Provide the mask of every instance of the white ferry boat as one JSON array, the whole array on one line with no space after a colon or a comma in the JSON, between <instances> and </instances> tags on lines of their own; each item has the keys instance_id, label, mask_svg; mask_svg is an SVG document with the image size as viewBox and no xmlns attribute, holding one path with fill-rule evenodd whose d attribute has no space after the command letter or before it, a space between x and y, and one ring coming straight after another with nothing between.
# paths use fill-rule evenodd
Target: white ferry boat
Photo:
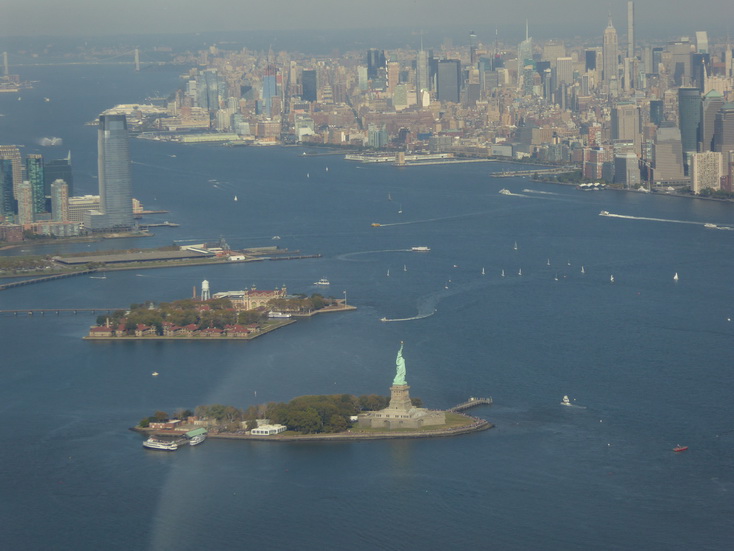
<instances>
[{"instance_id":1,"label":"white ferry boat","mask_svg":"<svg viewBox=\"0 0 734 551\"><path fill-rule=\"evenodd\" d=\"M190 446L194 446L199 444L203 442L206 438L206 434L201 434L195 436L190 439L189 444Z\"/></svg>"},{"instance_id":2,"label":"white ferry boat","mask_svg":"<svg viewBox=\"0 0 734 551\"><path fill-rule=\"evenodd\" d=\"M318 281L313 283L313 285L325 286L329 286L330 284L329 280L326 278L322 278Z\"/></svg>"},{"instance_id":3,"label":"white ferry boat","mask_svg":"<svg viewBox=\"0 0 734 551\"><path fill-rule=\"evenodd\" d=\"M174 442L170 441L165 441L157 439L154 437L150 437L143 443L143 447L151 449L157 449L169 451L176 451L178 448L178 444Z\"/></svg>"},{"instance_id":4,"label":"white ferry boat","mask_svg":"<svg viewBox=\"0 0 734 551\"><path fill-rule=\"evenodd\" d=\"M429 252L431 249L429 247L425 246L418 246L414 247L411 247L411 251L414 252Z\"/></svg>"},{"instance_id":5,"label":"white ferry boat","mask_svg":"<svg viewBox=\"0 0 734 551\"><path fill-rule=\"evenodd\" d=\"M512 194L508 189L504 188L502 188L499 192L499 194L506 195L512 195Z\"/></svg>"},{"instance_id":6,"label":"white ferry boat","mask_svg":"<svg viewBox=\"0 0 734 551\"><path fill-rule=\"evenodd\" d=\"M609 211L603 210L598 214L601 216L608 216L610 215Z\"/></svg>"},{"instance_id":7,"label":"white ferry boat","mask_svg":"<svg viewBox=\"0 0 734 551\"><path fill-rule=\"evenodd\" d=\"M291 314L284 312L271 311L268 315L269 318L273 318L284 319L291 318Z\"/></svg>"}]
</instances>

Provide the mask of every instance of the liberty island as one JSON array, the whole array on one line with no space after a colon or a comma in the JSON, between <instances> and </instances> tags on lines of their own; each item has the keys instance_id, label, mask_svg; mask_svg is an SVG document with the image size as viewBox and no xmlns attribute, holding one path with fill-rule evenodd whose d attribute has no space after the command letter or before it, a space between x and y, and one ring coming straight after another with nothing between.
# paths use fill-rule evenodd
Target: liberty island
<instances>
[{"instance_id":1,"label":"liberty island","mask_svg":"<svg viewBox=\"0 0 734 551\"><path fill-rule=\"evenodd\" d=\"M374 411L364 411L354 416L352 409L375 407L367 404L368 400L349 395L315 396L302 396L291 401L287 411L284 404L252 407L238 416L236 408L229 406L200 406L196 408L197 416L179 415L188 419L161 419L161 412L157 413L156 423L153 416L144 420L134 429L156 437L179 437L197 428L206 428L212 438L286 441L343 440L445 437L486 430L494 426L488 421L460 413L456 410L491 403L491 399L473 399L448 411L428 409L416 406L409 395L402 341L396 360L396 372L388 406ZM324 404L334 405L339 402L346 405L336 413ZM256 413L265 415L268 419L254 419ZM228 423L221 423L225 409ZM319 414L320 410L329 411L325 414ZM310 413L311 419L304 420Z\"/></svg>"}]
</instances>

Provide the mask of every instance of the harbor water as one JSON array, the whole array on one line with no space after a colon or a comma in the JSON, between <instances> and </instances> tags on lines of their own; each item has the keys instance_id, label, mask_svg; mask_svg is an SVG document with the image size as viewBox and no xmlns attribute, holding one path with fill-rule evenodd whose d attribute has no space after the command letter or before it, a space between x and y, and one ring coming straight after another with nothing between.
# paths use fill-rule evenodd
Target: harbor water
<instances>
[{"instance_id":1,"label":"harbor water","mask_svg":"<svg viewBox=\"0 0 734 551\"><path fill-rule=\"evenodd\" d=\"M189 146L132 139L134 194L149 209L170 211L145 220L181 224L156 229L153 237L73 244L29 245L2 254L33 254L198 243L224 238L233 248L273 245L323 257L302 260L112 272L104 280L82 276L0 292L0 309L125 307L131 303L185 299L207 278L213 292L258 287L345 297L359 310L310 318L249 342L83 342L94 314L1 315L0 408L7 438L0 449L3 549L151 550L238 549L381 550L482 548L523 549L730 549L734 541L734 416L732 371L734 232L704 227L705 223L734 227L734 207L727 203L618 191L587 192L520 178L492 179L491 172L517 168L504 162L401 168L350 163L326 150L297 147L240 147ZM492 396L495 404L470 411L496 425L491 431L445 439L287 444L214 440L173 453L142 449L142 437L126 429L154 412L219 403L241 407L308 394L388 394L401 340L412 394L432 408L449 408L473 396ZM71 148L76 194L96 193L96 128L83 125L106 108L170 92L178 85L177 72L133 72L129 67L79 66L25 68L24 78L38 81L33 90L0 98L0 142L59 159ZM37 140L45 136L62 137L64 146L40 147ZM684 454L671 451L678 444L690 446ZM312 285L325 276L328 288ZM628 218L599 216L601 210ZM574 406L559 405L566 394Z\"/></svg>"}]
</instances>

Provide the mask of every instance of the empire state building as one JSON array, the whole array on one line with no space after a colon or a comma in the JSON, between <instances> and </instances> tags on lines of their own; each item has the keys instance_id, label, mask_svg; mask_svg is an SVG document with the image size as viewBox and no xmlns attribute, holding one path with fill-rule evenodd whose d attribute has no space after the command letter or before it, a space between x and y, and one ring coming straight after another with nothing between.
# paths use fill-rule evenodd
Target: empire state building
<instances>
[{"instance_id":1,"label":"empire state building","mask_svg":"<svg viewBox=\"0 0 734 551\"><path fill-rule=\"evenodd\" d=\"M609 15L608 25L604 31L603 36L603 81L607 83L613 79L617 79L618 75L618 39L616 30L612 23L611 15Z\"/></svg>"}]
</instances>

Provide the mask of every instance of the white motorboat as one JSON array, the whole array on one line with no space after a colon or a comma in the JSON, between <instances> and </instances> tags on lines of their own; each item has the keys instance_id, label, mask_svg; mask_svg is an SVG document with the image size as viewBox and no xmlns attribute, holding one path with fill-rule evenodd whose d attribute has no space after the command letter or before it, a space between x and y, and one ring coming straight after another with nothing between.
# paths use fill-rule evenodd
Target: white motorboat
<instances>
[{"instance_id":1,"label":"white motorboat","mask_svg":"<svg viewBox=\"0 0 734 551\"><path fill-rule=\"evenodd\" d=\"M150 437L142 444L145 448L162 450L169 451L176 451L178 448L178 444L174 442L170 441L159 440L154 437Z\"/></svg>"},{"instance_id":2,"label":"white motorboat","mask_svg":"<svg viewBox=\"0 0 734 551\"><path fill-rule=\"evenodd\" d=\"M499 194L506 195L512 195L512 194L508 189L502 188L499 192Z\"/></svg>"},{"instance_id":3,"label":"white motorboat","mask_svg":"<svg viewBox=\"0 0 734 551\"><path fill-rule=\"evenodd\" d=\"M568 406L572 406L568 396L566 395L564 395L562 400L561 405Z\"/></svg>"},{"instance_id":4,"label":"white motorboat","mask_svg":"<svg viewBox=\"0 0 734 551\"><path fill-rule=\"evenodd\" d=\"M610 282L613 283L615 282L614 276L612 275L610 275Z\"/></svg>"},{"instance_id":5,"label":"white motorboat","mask_svg":"<svg viewBox=\"0 0 734 551\"><path fill-rule=\"evenodd\" d=\"M411 251L414 252L429 252L431 249L429 247L425 246L414 246L416 247L411 247Z\"/></svg>"}]
</instances>

